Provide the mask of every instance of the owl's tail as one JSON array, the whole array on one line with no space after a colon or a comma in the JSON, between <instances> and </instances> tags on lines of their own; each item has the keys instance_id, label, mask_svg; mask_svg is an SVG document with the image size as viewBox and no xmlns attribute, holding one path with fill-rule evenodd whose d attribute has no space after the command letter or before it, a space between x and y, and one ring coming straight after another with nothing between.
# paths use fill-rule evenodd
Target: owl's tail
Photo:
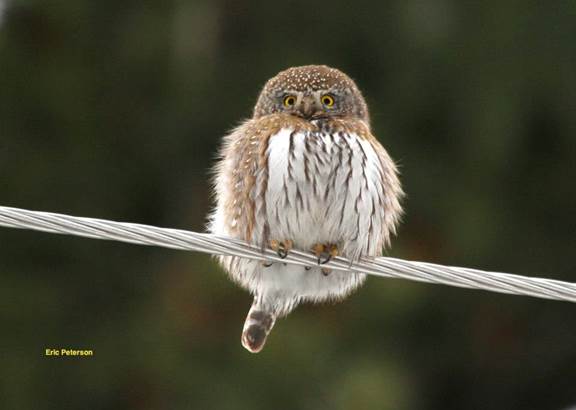
<instances>
[{"instance_id":1,"label":"owl's tail","mask_svg":"<svg viewBox=\"0 0 576 410\"><path fill-rule=\"evenodd\" d=\"M261 351L271 330L274 325L276 318L276 313L264 304L261 299L256 296L245 321L241 339L242 344L246 349L252 353L257 353Z\"/></svg>"}]
</instances>

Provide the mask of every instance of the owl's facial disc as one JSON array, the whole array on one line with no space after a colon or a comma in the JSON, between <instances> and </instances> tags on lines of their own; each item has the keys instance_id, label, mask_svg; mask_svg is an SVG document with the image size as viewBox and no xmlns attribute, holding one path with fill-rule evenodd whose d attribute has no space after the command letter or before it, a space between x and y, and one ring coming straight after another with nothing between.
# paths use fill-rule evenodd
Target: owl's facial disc
<instances>
[{"instance_id":1,"label":"owl's facial disc","mask_svg":"<svg viewBox=\"0 0 576 410\"><path fill-rule=\"evenodd\" d=\"M286 94L282 99L283 111L287 113L301 117L309 120L325 118L331 116L339 116L339 109L338 99L334 94L326 91L318 91L305 93L299 92L294 92Z\"/></svg>"}]
</instances>

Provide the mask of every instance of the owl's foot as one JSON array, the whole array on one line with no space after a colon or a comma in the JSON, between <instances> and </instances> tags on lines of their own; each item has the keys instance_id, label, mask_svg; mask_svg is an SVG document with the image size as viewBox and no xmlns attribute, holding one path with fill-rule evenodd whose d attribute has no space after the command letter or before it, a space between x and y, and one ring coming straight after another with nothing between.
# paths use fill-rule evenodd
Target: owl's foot
<instances>
[{"instance_id":1,"label":"owl's foot","mask_svg":"<svg viewBox=\"0 0 576 410\"><path fill-rule=\"evenodd\" d=\"M277 253L278 256L282 259L286 258L289 252L293 247L293 241L289 240L281 241L273 239L274 240L270 240L270 248ZM273 265L275 262L262 262L263 268L267 268ZM286 265L286 263L283 264Z\"/></svg>"},{"instance_id":2,"label":"owl's foot","mask_svg":"<svg viewBox=\"0 0 576 410\"><path fill-rule=\"evenodd\" d=\"M318 259L318 264L321 265L328 263L334 257L338 256L339 252L338 246L334 244L316 244L312 247L312 251ZM326 268L321 268L322 272L325 276L329 275L332 271L332 269Z\"/></svg>"},{"instance_id":3,"label":"owl's foot","mask_svg":"<svg viewBox=\"0 0 576 410\"><path fill-rule=\"evenodd\" d=\"M282 259L286 258L289 252L293 247L293 241L291 240L279 241L274 239L270 241L270 245L271 249L275 251L281 259Z\"/></svg>"}]
</instances>

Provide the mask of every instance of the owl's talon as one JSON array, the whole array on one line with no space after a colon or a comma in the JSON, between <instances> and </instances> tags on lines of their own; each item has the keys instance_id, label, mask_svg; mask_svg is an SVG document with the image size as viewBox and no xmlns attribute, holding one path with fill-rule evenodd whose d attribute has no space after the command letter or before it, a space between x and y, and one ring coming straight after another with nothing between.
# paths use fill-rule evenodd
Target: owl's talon
<instances>
[{"instance_id":1,"label":"owl's talon","mask_svg":"<svg viewBox=\"0 0 576 410\"><path fill-rule=\"evenodd\" d=\"M272 250L276 251L277 255L282 259L285 259L288 255L289 251L293 248L293 244L292 240L279 241L274 239L270 241L270 246Z\"/></svg>"},{"instance_id":2,"label":"owl's talon","mask_svg":"<svg viewBox=\"0 0 576 410\"><path fill-rule=\"evenodd\" d=\"M262 262L262 266L265 268L267 268L273 265L274 262Z\"/></svg>"},{"instance_id":3,"label":"owl's talon","mask_svg":"<svg viewBox=\"0 0 576 410\"><path fill-rule=\"evenodd\" d=\"M313 244L312 251L317 258L317 262L319 266L321 264L322 256L324 253L325 249L325 245L318 243L314 245Z\"/></svg>"},{"instance_id":4,"label":"owl's talon","mask_svg":"<svg viewBox=\"0 0 576 410\"><path fill-rule=\"evenodd\" d=\"M315 244L312 249L313 253L317 256L318 260L318 265L323 265L331 261L334 257L338 256L339 252L337 245L333 244ZM330 274L332 270L328 268L322 268L321 270L323 275L326 276Z\"/></svg>"}]
</instances>

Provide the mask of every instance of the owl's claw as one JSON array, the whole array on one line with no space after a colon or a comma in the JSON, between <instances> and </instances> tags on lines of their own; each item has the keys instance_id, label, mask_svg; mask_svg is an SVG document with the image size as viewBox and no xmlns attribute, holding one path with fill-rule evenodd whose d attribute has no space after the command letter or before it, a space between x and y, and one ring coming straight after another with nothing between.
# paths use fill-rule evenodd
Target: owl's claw
<instances>
[{"instance_id":1,"label":"owl's claw","mask_svg":"<svg viewBox=\"0 0 576 410\"><path fill-rule=\"evenodd\" d=\"M276 252L281 259L285 259L288 255L289 251L293 248L293 241L291 240L279 241L274 239L270 241L270 246L272 250L276 251Z\"/></svg>"},{"instance_id":2,"label":"owl's claw","mask_svg":"<svg viewBox=\"0 0 576 410\"><path fill-rule=\"evenodd\" d=\"M274 262L262 262L262 266L265 268L267 268L273 265Z\"/></svg>"},{"instance_id":3,"label":"owl's claw","mask_svg":"<svg viewBox=\"0 0 576 410\"><path fill-rule=\"evenodd\" d=\"M312 249L313 253L315 254L318 259L318 264L321 265L328 263L334 257L338 256L339 252L337 245L333 244L315 244ZM320 269L325 276L329 275L332 271L332 269L326 268Z\"/></svg>"}]
</instances>

